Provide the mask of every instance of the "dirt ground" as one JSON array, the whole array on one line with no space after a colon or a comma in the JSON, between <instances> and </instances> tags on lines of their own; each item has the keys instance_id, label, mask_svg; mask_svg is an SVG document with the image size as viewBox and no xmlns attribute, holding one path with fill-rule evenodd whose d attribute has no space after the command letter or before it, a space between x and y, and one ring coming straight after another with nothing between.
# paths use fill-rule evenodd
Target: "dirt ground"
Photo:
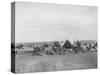
<instances>
[{"instance_id":1,"label":"dirt ground","mask_svg":"<svg viewBox=\"0 0 100 75\"><path fill-rule=\"evenodd\" d=\"M93 69L97 68L97 52L95 52L81 53L77 54L69 53L65 55L59 55L43 56L34 56L33 57L32 52L28 51L29 52L20 52L17 56L15 60L16 60L15 65L16 63L15 68L15 72L17 73L21 73L36 72L42 72L55 71L70 70L86 69Z\"/></svg>"}]
</instances>

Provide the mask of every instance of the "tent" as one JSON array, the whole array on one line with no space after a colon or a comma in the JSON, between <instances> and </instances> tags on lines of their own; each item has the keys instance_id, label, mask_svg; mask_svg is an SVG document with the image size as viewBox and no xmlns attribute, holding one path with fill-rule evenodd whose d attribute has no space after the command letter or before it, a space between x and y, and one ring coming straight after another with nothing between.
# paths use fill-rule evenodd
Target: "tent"
<instances>
[{"instance_id":1,"label":"tent","mask_svg":"<svg viewBox=\"0 0 100 75\"><path fill-rule=\"evenodd\" d=\"M67 40L66 40L63 46L63 48L64 48L68 49L72 47L71 43Z\"/></svg>"}]
</instances>

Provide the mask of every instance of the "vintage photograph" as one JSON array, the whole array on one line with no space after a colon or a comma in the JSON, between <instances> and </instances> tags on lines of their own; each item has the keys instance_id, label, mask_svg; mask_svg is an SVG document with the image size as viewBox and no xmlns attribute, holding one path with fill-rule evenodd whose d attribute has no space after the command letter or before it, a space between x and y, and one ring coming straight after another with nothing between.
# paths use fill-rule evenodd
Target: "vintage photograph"
<instances>
[{"instance_id":1,"label":"vintage photograph","mask_svg":"<svg viewBox=\"0 0 100 75\"><path fill-rule=\"evenodd\" d=\"M44 3L26 2L15 2L11 3L11 21L12 19L11 26L11 71L15 73L27 73L42 72L59 71L76 70L91 69L95 69L98 67L97 62L98 42L98 32L97 7L95 6L86 6L76 5L56 4Z\"/></svg>"}]
</instances>

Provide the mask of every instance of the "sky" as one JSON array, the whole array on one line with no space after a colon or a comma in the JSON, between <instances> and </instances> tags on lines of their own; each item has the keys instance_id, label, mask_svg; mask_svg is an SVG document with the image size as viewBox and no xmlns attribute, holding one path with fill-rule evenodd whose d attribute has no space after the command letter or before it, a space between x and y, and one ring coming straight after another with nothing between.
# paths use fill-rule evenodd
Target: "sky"
<instances>
[{"instance_id":1,"label":"sky","mask_svg":"<svg viewBox=\"0 0 100 75\"><path fill-rule=\"evenodd\" d=\"M16 5L15 10L15 42L31 42L54 41L61 41L69 39L70 40L97 40L97 31L98 27L97 22L97 7L93 6L82 6L72 5L52 4L40 3L22 2L16 2L15 5Z\"/></svg>"}]
</instances>

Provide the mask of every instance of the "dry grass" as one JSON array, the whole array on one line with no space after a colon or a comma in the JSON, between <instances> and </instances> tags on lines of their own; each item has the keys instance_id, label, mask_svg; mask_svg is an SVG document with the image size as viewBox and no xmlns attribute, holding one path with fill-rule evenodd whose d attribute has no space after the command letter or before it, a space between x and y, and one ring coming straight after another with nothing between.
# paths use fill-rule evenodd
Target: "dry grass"
<instances>
[{"instance_id":1,"label":"dry grass","mask_svg":"<svg viewBox=\"0 0 100 75\"><path fill-rule=\"evenodd\" d=\"M15 70L16 68L16 73L20 73L35 72L41 72L54 71L69 70L85 69L90 69L97 68L97 53L95 52L91 52L87 53L83 53L75 54L69 53L65 55L61 55L49 56L32 56L31 54L25 55L19 55L16 59L16 66Z\"/></svg>"}]
</instances>

